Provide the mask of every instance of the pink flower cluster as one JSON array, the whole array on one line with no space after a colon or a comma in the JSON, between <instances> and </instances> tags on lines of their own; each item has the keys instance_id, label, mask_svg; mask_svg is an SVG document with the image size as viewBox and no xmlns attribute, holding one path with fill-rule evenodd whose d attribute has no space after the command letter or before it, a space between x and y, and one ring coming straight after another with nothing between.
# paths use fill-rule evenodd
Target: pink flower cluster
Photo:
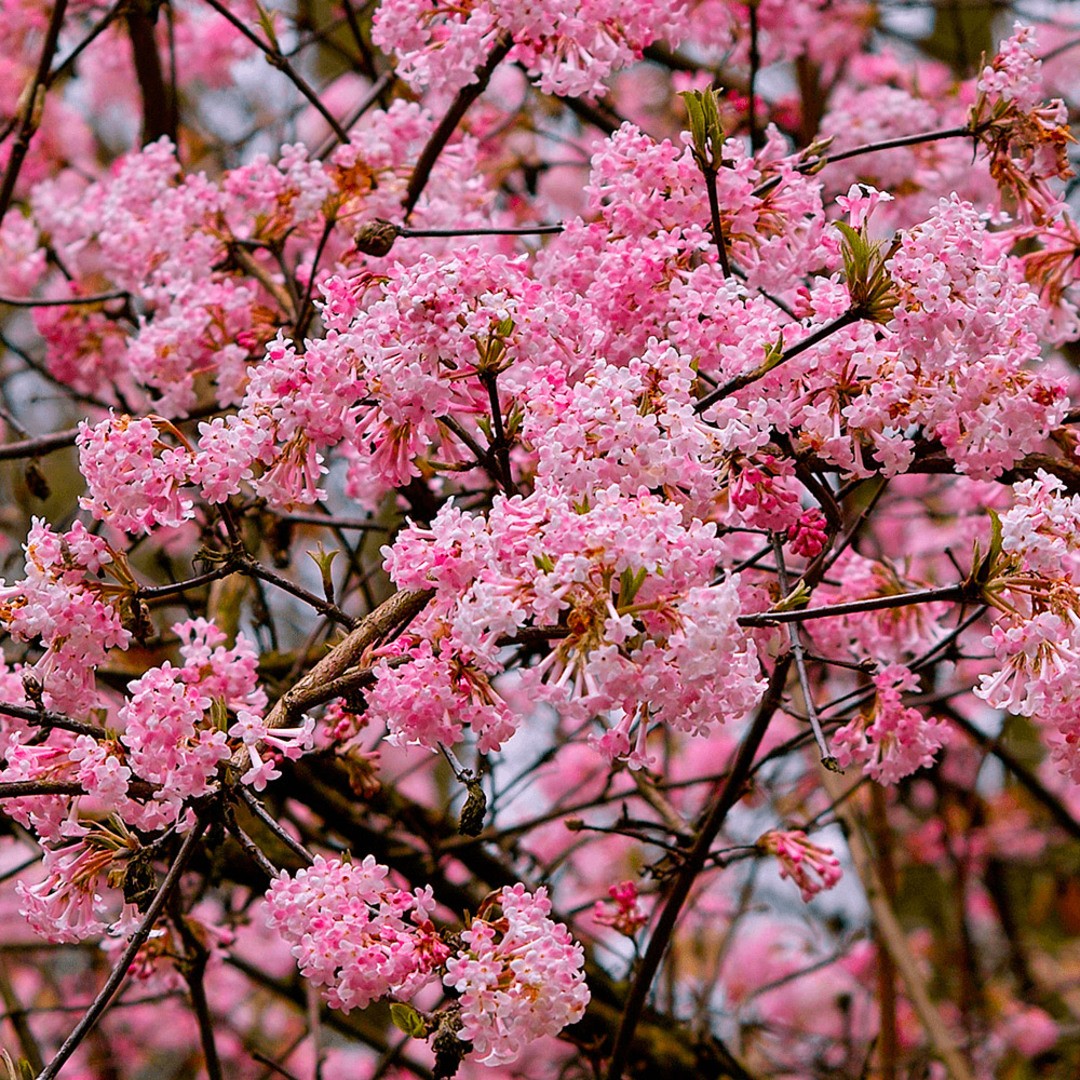
<instances>
[{"instance_id":1,"label":"pink flower cluster","mask_svg":"<svg viewBox=\"0 0 1080 1080\"><path fill-rule=\"evenodd\" d=\"M981 677L973 692L992 706L1037 719L1052 749L1052 755L1060 770L1075 782L1080 778L1080 543L1080 497L1066 494L1062 480L1039 470L1035 478L1014 484L1015 503L1000 519L1002 554L987 585L988 597L1002 614L985 641L1002 667Z\"/></svg>"},{"instance_id":2,"label":"pink flower cluster","mask_svg":"<svg viewBox=\"0 0 1080 1080\"><path fill-rule=\"evenodd\" d=\"M977 83L978 96L969 121L989 150L990 172L1002 190L1023 217L1041 224L1060 215L1061 195L1050 186L1050 181L1068 178L1071 174L1066 147L1073 140L1068 128L1069 110L1060 98L1046 102L1034 29L1017 23L1012 37L1001 43L997 56L982 71Z\"/></svg>"},{"instance_id":3,"label":"pink flower cluster","mask_svg":"<svg viewBox=\"0 0 1080 1080\"><path fill-rule=\"evenodd\" d=\"M310 867L277 877L266 896L268 924L289 942L302 974L320 988L327 1003L346 1012L389 996L406 1002L441 972L444 983L460 994L461 1039L473 1044L469 1055L486 1064L507 1064L516 1061L527 1044L545 1035L555 1035L582 1016L589 999L582 970L584 959L581 946L574 943L565 926L549 919L551 907L545 888L529 894L522 885L506 887L487 900L460 936L460 948L451 948L430 919L436 907L430 887L409 892L391 885L388 869L369 855L359 863L316 856Z\"/></svg>"},{"instance_id":4,"label":"pink flower cluster","mask_svg":"<svg viewBox=\"0 0 1080 1080\"><path fill-rule=\"evenodd\" d=\"M950 730L944 722L927 718L916 708L902 706L902 692L918 688L918 677L902 664L890 664L878 672L873 679L877 692L874 705L869 714L859 716L836 731L831 740L833 754L842 769L853 763L862 763L867 774L881 784L893 784L921 768L931 765L938 750L949 741Z\"/></svg>"},{"instance_id":5,"label":"pink flower cluster","mask_svg":"<svg viewBox=\"0 0 1080 1080\"><path fill-rule=\"evenodd\" d=\"M263 717L267 698L257 681L257 651L242 633L231 648L224 647L225 635L213 624L198 618L173 626L181 641L182 666L176 667L167 661L131 683L129 697L118 713L129 763L136 776L160 787L153 798L165 821L175 817L186 800L205 794L216 781L219 766L243 746L251 763L239 780L261 790L281 773L275 768L274 750L294 759L312 746L313 719L307 717L301 727L269 730ZM265 758L259 751L259 745L272 748ZM230 713L236 720L228 724Z\"/></svg>"},{"instance_id":6,"label":"pink flower cluster","mask_svg":"<svg viewBox=\"0 0 1080 1080\"><path fill-rule=\"evenodd\" d=\"M515 46L510 55L536 77L543 92L570 95L589 95L603 92L605 77L641 56L641 48L660 37L678 41L686 32L686 5L645 4L631 9L615 0L576 0L572 4L543 0L522 4L504 0L470 0L463 4L438 3L434 0L387 0L377 8L372 38L379 47L396 55L400 75L414 85L456 89L475 81L475 74L500 35L511 35Z\"/></svg>"},{"instance_id":7,"label":"pink flower cluster","mask_svg":"<svg viewBox=\"0 0 1080 1080\"><path fill-rule=\"evenodd\" d=\"M540 488L527 498L497 499L486 520L445 507L428 530L410 526L386 552L386 568L399 588L437 588L437 599L390 653L413 657L404 667L383 661L368 702L373 716L386 721L394 738L430 746L458 741L466 723L479 735L481 749L497 749L520 723L490 684L501 671L500 642L527 627L547 628L557 643L545 659L521 675L531 701L546 701L570 719L609 718L598 747L610 757L628 758L637 766L647 764L645 738L653 722L698 735L726 719L738 720L758 701L762 688L754 646L735 624L741 609L737 578L710 585L720 548L715 525L683 521L677 507L643 491L629 497L613 486L594 491L587 503Z\"/></svg>"},{"instance_id":8,"label":"pink flower cluster","mask_svg":"<svg viewBox=\"0 0 1080 1080\"><path fill-rule=\"evenodd\" d=\"M503 888L461 933L462 948L447 960L444 983L461 994L461 1038L471 1042L476 1060L489 1065L509 1064L519 1059L528 1044L546 1035L554 1035L581 1018L590 999L583 972L584 954L564 925L550 920L551 904L543 887L530 894L521 884Z\"/></svg>"},{"instance_id":9,"label":"pink flower cluster","mask_svg":"<svg viewBox=\"0 0 1080 1080\"><path fill-rule=\"evenodd\" d=\"M649 915L641 908L638 889L634 881L626 881L610 886L608 890L610 901L597 900L593 909L593 919L600 924L610 926L624 936L633 937L644 926L648 923Z\"/></svg>"},{"instance_id":10,"label":"pink flower cluster","mask_svg":"<svg viewBox=\"0 0 1080 1080\"><path fill-rule=\"evenodd\" d=\"M282 873L271 886L266 898L268 923L288 941L302 974L321 990L329 1005L347 1012L388 996L408 999L432 978L451 952L430 921L435 905L430 887L409 892L391 885L388 870L369 855L358 863L316 856L312 865L291 876Z\"/></svg>"},{"instance_id":11,"label":"pink flower cluster","mask_svg":"<svg viewBox=\"0 0 1080 1080\"><path fill-rule=\"evenodd\" d=\"M17 901L34 930L62 944L105 934L123 948L177 843L240 828L221 807L294 771L285 814L330 849L328 806L359 798L394 816L395 840L436 856L408 883L379 862L317 855L305 870L273 876L266 920L329 1005L348 1012L387 998L448 1006L393 1013L487 1066L524 1068L586 1008L585 953L540 886L500 888L457 933L436 925L437 908L527 865L558 889L558 906L631 938L649 923L649 901L629 878L707 820L708 784L749 767L771 804L819 821L827 803L802 721L817 695L835 759L889 786L939 764L945 783L915 780L883 795L890 828L915 824L917 855L951 882L1000 861L1038 858L1074 820L1080 771L1080 495L1076 495L1076 377L1065 354L1080 321L1080 231L1066 213L1067 109L1046 97L1033 32L1020 27L973 79L884 48L864 0L385 0L339 33L321 5L227 3L251 36L198 0L151 6L70 0L40 117L25 99L51 18L47 0L0 0L0 173L40 119L0 227L0 314L4 377L46 375L88 413L77 435L84 520L62 533L33 521L21 580L0 584L0 626L14 650L0 660L2 808L42 849ZM671 992L655 1003L724 1007L749 1073L856 1075L872 1057L871 944L829 955L751 902L735 908L728 873L703 873L671 936ZM424 591L428 606L387 628L334 680L321 743L342 768L285 769L314 745L314 719L279 728L268 700L310 671L324 639L293 616L302 605L349 619L377 608L387 582L367 575L371 533L388 530L383 564L395 589ZM240 918L251 882L196 855L132 968L193 975L222 942L266 931ZM1017 968L994 955L976 971L989 988L960 1010L977 1072L1007 1072L1009 1047L1051 1047L1055 1024L1010 999ZM995 709L1030 718L1050 747L1040 784L994 790L977 748L929 714L923 689L983 730ZM773 829L740 853L771 857L807 900L840 880L840 859L799 830ZM228 86L233 57L271 77L252 137L222 140L201 89ZM181 96L173 135L114 158L134 117L154 126L139 20ZM247 1076L247 1047L300 1028L285 1002L216 1025L221 1074ZM32 967L11 955L43 1046L59 1031L45 1006L70 990L66 961ZM438 755L402 768L407 745L446 750L469 794L462 834L484 816L482 839L446 844L447 774ZM311 596L306 559L287 561L321 525L363 540L322 577L328 603ZM38 398L15 393L0 419L36 497L55 439L33 440L16 414ZM720 67L742 88L719 94L709 167L677 90L708 85ZM280 84L303 94L295 144L273 150L269 108ZM331 47L346 64L355 44L361 61L313 105L303 83L324 72L306 50ZM903 999L895 1012L897 1068L933 1055ZM182 1057L146 1034L156 1057L121 1059L128 1043L115 1013L104 1037L133 1076ZM248 989L239 968L203 985L211 1014L229 1011ZM219 549L227 524L238 588L183 566ZM1009 915L970 887L961 913L976 939ZM789 672L763 703L761 752L738 754L739 724ZM662 1072L643 1015L627 1072ZM326 1073L361 1074L371 1047L335 1048ZM810 605L789 628L768 621L783 592ZM984 825L958 829L948 801L962 787ZM259 643L218 630L211 613L258 624ZM789 631L808 645L798 691L785 657ZM194 896L221 903L216 928L189 913ZM621 977L608 963L590 971L617 996ZM745 803L718 827L734 843ZM906 144L864 153L860 143L906 137ZM208 615L167 627L173 609Z\"/></svg>"},{"instance_id":12,"label":"pink flower cluster","mask_svg":"<svg viewBox=\"0 0 1080 1080\"><path fill-rule=\"evenodd\" d=\"M57 534L42 519L34 519L25 546L25 577L16 584L0 586L0 623L13 638L27 642L39 641L46 652L28 672L42 688L45 705L56 710L77 712L93 708L98 702L93 673L113 648L126 648L131 638L113 601L118 589L101 580L102 570L122 580L131 579L125 564L101 538L94 536L79 522L64 534Z\"/></svg>"},{"instance_id":13,"label":"pink flower cluster","mask_svg":"<svg viewBox=\"0 0 1080 1080\"><path fill-rule=\"evenodd\" d=\"M800 889L803 901L807 902L820 892L833 888L838 883L842 876L839 860L833 855L832 849L813 844L802 830L771 830L758 839L756 846L762 851L776 857L779 864L781 879L791 878Z\"/></svg>"},{"instance_id":14,"label":"pink flower cluster","mask_svg":"<svg viewBox=\"0 0 1080 1080\"><path fill-rule=\"evenodd\" d=\"M1023 111L1030 111L1040 106L1045 96L1041 74L1042 65L1037 54L1037 43L1033 27L1016 23L1013 36L1001 42L997 54L981 71L976 85L979 93Z\"/></svg>"},{"instance_id":15,"label":"pink flower cluster","mask_svg":"<svg viewBox=\"0 0 1080 1080\"><path fill-rule=\"evenodd\" d=\"M17 885L21 912L35 932L53 942L74 942L105 933L111 926L130 921L133 910L126 905L115 886L122 881L131 857L139 851L139 841L118 818L108 823L69 823L67 838L57 846L46 848L43 858L44 879L32 886L20 881Z\"/></svg>"},{"instance_id":16,"label":"pink flower cluster","mask_svg":"<svg viewBox=\"0 0 1080 1080\"><path fill-rule=\"evenodd\" d=\"M190 496L182 495L180 489L188 481L192 455L187 447L172 447L163 443L155 418L134 419L129 416L111 417L92 428L86 421L81 422L76 442L80 452L80 469L86 481L90 496L80 498L80 504L100 520L107 520L117 528L132 533L150 533L154 527L178 527L194 515L194 504Z\"/></svg>"}]
</instances>

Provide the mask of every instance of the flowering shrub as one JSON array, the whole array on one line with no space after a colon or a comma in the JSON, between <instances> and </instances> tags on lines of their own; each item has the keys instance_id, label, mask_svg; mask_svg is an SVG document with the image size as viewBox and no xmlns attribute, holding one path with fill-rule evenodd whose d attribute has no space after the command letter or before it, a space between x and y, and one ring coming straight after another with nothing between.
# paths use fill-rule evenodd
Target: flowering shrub
<instances>
[{"instance_id":1,"label":"flowering shrub","mask_svg":"<svg viewBox=\"0 0 1080 1080\"><path fill-rule=\"evenodd\" d=\"M1080 243L1072 177L1077 37L1064 11L1034 26L987 12L888 7L863 0L687 0L631 6L606 0L382 0L378 4L176 0L150 3L14 0L0 6L0 641L0 899L5 919L0 1056L10 1077L338 1077L936 1077L1009 1080L1080 1074L1072 870L1080 833L1080 379Z\"/></svg>"}]
</instances>

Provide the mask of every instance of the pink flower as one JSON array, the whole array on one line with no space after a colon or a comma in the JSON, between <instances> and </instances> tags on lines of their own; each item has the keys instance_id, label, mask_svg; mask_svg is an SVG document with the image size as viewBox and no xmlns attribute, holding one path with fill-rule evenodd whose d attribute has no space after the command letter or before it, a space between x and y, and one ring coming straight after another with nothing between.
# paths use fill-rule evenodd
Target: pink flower
<instances>
[{"instance_id":1,"label":"pink flower","mask_svg":"<svg viewBox=\"0 0 1080 1080\"><path fill-rule=\"evenodd\" d=\"M758 839L757 844L759 849L776 857L780 866L780 876L785 879L790 877L799 887L803 901L807 902L819 892L833 888L842 876L839 860L833 855L832 849L819 846L810 841L802 830L787 831L771 830Z\"/></svg>"},{"instance_id":2,"label":"pink flower","mask_svg":"<svg viewBox=\"0 0 1080 1080\"><path fill-rule=\"evenodd\" d=\"M814 559L823 549L828 537L825 515L815 507L804 512L796 523L788 528L787 536L792 552L808 559Z\"/></svg>"},{"instance_id":3,"label":"pink flower","mask_svg":"<svg viewBox=\"0 0 1080 1080\"><path fill-rule=\"evenodd\" d=\"M583 972L584 958L582 947L574 942L565 926L548 918L551 908L544 887L529 894L521 884L504 888L480 910L460 936L464 946L446 961L444 983L461 994L461 1038L472 1043L476 1060L488 1065L510 1064L518 1059L528 1043L545 1035L554 1035L581 1018L590 999Z\"/></svg>"},{"instance_id":4,"label":"pink flower","mask_svg":"<svg viewBox=\"0 0 1080 1080\"><path fill-rule=\"evenodd\" d=\"M47 848L42 862L48 876L33 886L19 880L16 887L21 900L20 910L37 933L55 942L74 942L102 933L115 921L115 911L124 907L123 895L112 881L113 873L119 871L121 880L128 860L140 849L139 841L118 819L108 824L95 823L75 826L76 838L54 848ZM129 914L121 910L120 920Z\"/></svg>"},{"instance_id":5,"label":"pink flower","mask_svg":"<svg viewBox=\"0 0 1080 1080\"><path fill-rule=\"evenodd\" d=\"M951 731L944 722L925 718L917 708L903 708L902 691L917 688L918 678L904 665L894 664L884 668L873 677L878 694L869 716L859 716L833 734L831 746L841 769L855 762L864 763L866 773L881 784L892 784L918 770L931 765L938 750L949 741Z\"/></svg>"},{"instance_id":6,"label":"pink flower","mask_svg":"<svg viewBox=\"0 0 1080 1080\"><path fill-rule=\"evenodd\" d=\"M194 515L193 500L180 492L189 479L193 458L187 446L171 447L162 442L155 418L134 419L127 416L111 416L92 428L84 420L80 425L77 443L80 453L80 467L91 495L80 498L80 504L100 520L108 520L118 528L131 533L149 533L156 527L178 527ZM168 428L175 433L176 429L169 423Z\"/></svg>"},{"instance_id":7,"label":"pink flower","mask_svg":"<svg viewBox=\"0 0 1080 1080\"><path fill-rule=\"evenodd\" d=\"M593 910L593 917L596 922L609 926L628 937L632 937L648 922L649 916L640 906L637 885L632 881L626 881L610 886L608 890L611 901L596 901ZM613 903L615 910L610 910Z\"/></svg>"},{"instance_id":8,"label":"pink flower","mask_svg":"<svg viewBox=\"0 0 1080 1080\"><path fill-rule=\"evenodd\" d=\"M406 1000L427 983L450 952L429 920L435 906L430 886L410 893L390 885L388 868L378 864L370 854L360 864L316 856L312 865L291 875L282 873L273 883L267 895L267 922L289 943L303 975L322 990L328 1005L346 1012L390 995Z\"/></svg>"}]
</instances>

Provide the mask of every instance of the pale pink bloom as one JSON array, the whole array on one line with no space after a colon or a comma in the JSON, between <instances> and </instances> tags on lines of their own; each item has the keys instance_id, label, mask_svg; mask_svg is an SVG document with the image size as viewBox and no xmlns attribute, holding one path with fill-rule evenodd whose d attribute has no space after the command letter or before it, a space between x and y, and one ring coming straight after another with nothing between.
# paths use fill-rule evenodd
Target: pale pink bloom
<instances>
[{"instance_id":1,"label":"pale pink bloom","mask_svg":"<svg viewBox=\"0 0 1080 1080\"><path fill-rule=\"evenodd\" d=\"M590 999L583 972L584 954L565 926L550 919L551 904L543 887L530 894L521 884L504 888L480 910L460 936L463 946L446 961L445 984L461 994L461 1038L471 1041L477 1061L493 1066L517 1061L529 1043L545 1035L554 1035L581 1018Z\"/></svg>"},{"instance_id":2,"label":"pale pink bloom","mask_svg":"<svg viewBox=\"0 0 1080 1080\"><path fill-rule=\"evenodd\" d=\"M395 887L389 880L390 871L369 855L357 864L319 856L310 867L276 877L267 894L267 922L288 942L302 974L321 990L328 1005L346 1012L390 995L407 1000L431 979L450 952L430 921L435 905L430 886L410 892Z\"/></svg>"},{"instance_id":3,"label":"pale pink bloom","mask_svg":"<svg viewBox=\"0 0 1080 1080\"><path fill-rule=\"evenodd\" d=\"M121 822L114 820L110 825L98 824L74 826L74 838L44 852L43 864L47 877L33 886L20 881L15 885L21 901L20 910L37 934L56 942L73 942L103 933L115 919L117 910L125 907L123 895L109 880L111 873L125 868L127 862L139 849L139 842Z\"/></svg>"},{"instance_id":4,"label":"pale pink bloom","mask_svg":"<svg viewBox=\"0 0 1080 1080\"><path fill-rule=\"evenodd\" d=\"M832 849L813 844L802 830L771 830L758 839L756 847L778 859L781 878L791 878L800 889L803 901L807 902L819 892L833 888L842 876L839 860L833 855Z\"/></svg>"},{"instance_id":5,"label":"pale pink bloom","mask_svg":"<svg viewBox=\"0 0 1080 1080\"><path fill-rule=\"evenodd\" d=\"M830 739L833 753L842 769L853 763L862 763L867 774L882 784L892 784L918 770L932 765L937 751L950 740L951 730L943 721L925 718L917 708L905 708L902 703L902 691L916 689L919 680L907 667L892 663L873 676L878 695L869 716L860 715L838 730Z\"/></svg>"},{"instance_id":6,"label":"pale pink bloom","mask_svg":"<svg viewBox=\"0 0 1080 1080\"><path fill-rule=\"evenodd\" d=\"M194 516L193 499L181 490L188 483L192 460L190 448L165 444L154 418L134 419L128 415L110 417L92 428L84 420L80 425L77 443L80 453L80 468L91 494L80 498L80 504L99 518L126 532L149 534L156 527L177 527Z\"/></svg>"},{"instance_id":7,"label":"pale pink bloom","mask_svg":"<svg viewBox=\"0 0 1080 1080\"><path fill-rule=\"evenodd\" d=\"M846 195L837 196L836 203L848 216L848 223L855 229L860 229L867 221L879 204L894 201L894 195L880 191L871 184L852 184Z\"/></svg>"}]
</instances>

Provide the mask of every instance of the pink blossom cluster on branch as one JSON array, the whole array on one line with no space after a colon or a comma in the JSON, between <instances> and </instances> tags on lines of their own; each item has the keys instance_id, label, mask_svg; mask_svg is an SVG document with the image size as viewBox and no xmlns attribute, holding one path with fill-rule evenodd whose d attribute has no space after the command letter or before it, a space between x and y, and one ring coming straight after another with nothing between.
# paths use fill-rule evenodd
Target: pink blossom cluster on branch
<instances>
[{"instance_id":1,"label":"pink blossom cluster on branch","mask_svg":"<svg viewBox=\"0 0 1080 1080\"><path fill-rule=\"evenodd\" d=\"M1069 867L1080 835L1080 382L1076 370L1080 261L1068 126L1077 101L1069 26L971 23L987 54L935 58L870 2L700 0L631 6L604 0L385 0L376 6L173 0L148 5L14 0L0 11L0 560L0 909L53 947L39 964L12 926L0 978L12 1075L144 1076L175 1062L175 1076L527 1077L940 1075L1012 1079L1080 1060L1068 933L1078 923ZM944 14L927 11L943 56Z\"/></svg>"}]
</instances>

